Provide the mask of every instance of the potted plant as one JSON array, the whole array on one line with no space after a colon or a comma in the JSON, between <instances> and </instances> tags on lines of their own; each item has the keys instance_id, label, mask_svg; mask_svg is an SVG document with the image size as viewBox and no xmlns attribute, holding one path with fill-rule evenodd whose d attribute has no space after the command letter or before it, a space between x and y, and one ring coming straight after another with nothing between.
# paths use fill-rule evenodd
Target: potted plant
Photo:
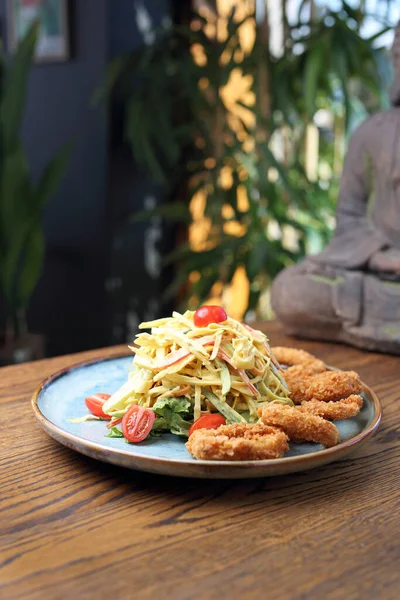
<instances>
[{"instance_id":1,"label":"potted plant","mask_svg":"<svg viewBox=\"0 0 400 600\"><path fill-rule=\"evenodd\" d=\"M150 213L136 215L137 219L157 216L185 223L190 239L164 259L176 265L176 277L165 292L175 299L183 287L186 305L195 308L210 297L223 299L223 294L240 270L247 277L244 311L262 318L268 314L268 291L271 279L284 267L297 261L307 252L321 248L330 236L338 186L337 173L328 166L337 159L337 142L333 137L321 136L314 172L307 165L308 148L316 128L314 118L320 109L331 114L335 129L345 130L348 119L352 85L356 80L378 97L380 92L375 47L378 34L365 40L360 33L364 15L343 2L340 10L332 11L327 7L305 20L301 10L298 22L291 25L285 20L285 37L281 55L271 53L269 10L258 20L252 10L243 16L243 10L221 15L213 2L192 15L189 24L173 25L168 23L151 44L145 44L134 53L116 58L111 64L99 95L114 95L122 100L126 141L132 148L135 160L163 186L167 202ZM244 34L250 30L254 38L251 46L243 44Z\"/></svg>"},{"instance_id":2,"label":"potted plant","mask_svg":"<svg viewBox=\"0 0 400 600\"><path fill-rule=\"evenodd\" d=\"M26 97L28 77L31 67L38 35L38 27L35 23L26 34L11 60L7 61L0 45L0 290L5 309L6 319L6 328L0 340L0 364L8 364L37 358L43 354L43 337L27 333L26 313L31 297L40 277L44 260L45 245L41 219L43 209L47 202L54 194L65 170L70 148L65 147L46 167L37 182L33 182L30 175L28 162L20 136L20 132Z\"/></svg>"}]
</instances>

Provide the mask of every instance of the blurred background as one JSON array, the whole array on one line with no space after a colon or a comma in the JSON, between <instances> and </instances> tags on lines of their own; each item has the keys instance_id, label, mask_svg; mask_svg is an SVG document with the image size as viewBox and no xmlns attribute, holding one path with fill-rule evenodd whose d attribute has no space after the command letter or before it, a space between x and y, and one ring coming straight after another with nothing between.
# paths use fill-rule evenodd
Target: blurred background
<instances>
[{"instance_id":1,"label":"blurred background","mask_svg":"<svg viewBox=\"0 0 400 600\"><path fill-rule=\"evenodd\" d=\"M131 0L0 0L0 363L5 364L131 341L141 320L153 318L182 307L196 308L201 302L221 303L235 318L273 318L268 300L271 279L283 268L321 250L332 235L339 182L348 136L368 114L388 107L391 79L390 47L400 10L397 0Z\"/></svg>"}]
</instances>

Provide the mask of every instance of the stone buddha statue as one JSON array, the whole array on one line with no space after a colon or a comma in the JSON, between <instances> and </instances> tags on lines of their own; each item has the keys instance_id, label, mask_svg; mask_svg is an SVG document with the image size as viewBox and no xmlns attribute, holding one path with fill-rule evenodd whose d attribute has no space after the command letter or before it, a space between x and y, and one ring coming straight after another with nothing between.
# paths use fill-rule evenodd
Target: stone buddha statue
<instances>
[{"instance_id":1,"label":"stone buddha statue","mask_svg":"<svg viewBox=\"0 0 400 600\"><path fill-rule=\"evenodd\" d=\"M337 228L332 241L323 252L281 272L272 285L272 306L287 333L299 337L343 342L366 349L400 354L400 22L397 27L393 49L393 59L396 77L391 93L392 108L374 115L363 123L351 137L343 171L337 210Z\"/></svg>"}]
</instances>

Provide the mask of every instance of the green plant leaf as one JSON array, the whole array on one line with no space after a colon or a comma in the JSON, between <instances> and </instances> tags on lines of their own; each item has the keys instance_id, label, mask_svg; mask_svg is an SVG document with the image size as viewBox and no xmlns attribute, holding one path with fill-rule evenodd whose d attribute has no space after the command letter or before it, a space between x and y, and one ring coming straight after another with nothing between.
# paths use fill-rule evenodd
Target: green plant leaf
<instances>
[{"instance_id":1,"label":"green plant leaf","mask_svg":"<svg viewBox=\"0 0 400 600\"><path fill-rule=\"evenodd\" d=\"M271 252L271 248L268 240L263 234L256 234L250 242L250 248L246 263L246 271L250 283L261 273L266 271L268 258Z\"/></svg>"},{"instance_id":2,"label":"green plant leaf","mask_svg":"<svg viewBox=\"0 0 400 600\"><path fill-rule=\"evenodd\" d=\"M179 269L175 274L171 282L167 286L164 290L162 296L164 300L168 300L176 299L177 294L183 291L187 291L185 289L189 281L190 269L189 265L185 265L185 267Z\"/></svg>"},{"instance_id":3,"label":"green plant leaf","mask_svg":"<svg viewBox=\"0 0 400 600\"><path fill-rule=\"evenodd\" d=\"M17 292L18 301L18 305L24 308L27 308L29 301L42 273L45 250L45 245L43 233L42 234L40 223L37 223L27 237L24 252L24 256L21 262L19 276L19 288Z\"/></svg>"},{"instance_id":4,"label":"green plant leaf","mask_svg":"<svg viewBox=\"0 0 400 600\"><path fill-rule=\"evenodd\" d=\"M392 31L393 28L390 26L386 27L383 27L381 30L365 39L368 43L370 45L378 39L383 35L391 31Z\"/></svg>"},{"instance_id":5,"label":"green plant leaf","mask_svg":"<svg viewBox=\"0 0 400 600\"><path fill-rule=\"evenodd\" d=\"M0 191L0 231L2 242L1 276L0 280L7 305L15 310L22 306L26 307L32 292L40 275L43 260L44 246L40 223L41 215L43 206L55 191L66 166L70 151L69 145L65 147L54 160L50 162L39 181L38 185L33 190L30 183L28 168L25 155L20 144L17 144L12 152L6 155L1 172Z\"/></svg>"},{"instance_id":6,"label":"green plant leaf","mask_svg":"<svg viewBox=\"0 0 400 600\"><path fill-rule=\"evenodd\" d=\"M344 0L342 0L342 6L350 18L352 18L359 26L363 20L364 16L364 14L362 10L353 8Z\"/></svg>"},{"instance_id":7,"label":"green plant leaf","mask_svg":"<svg viewBox=\"0 0 400 600\"><path fill-rule=\"evenodd\" d=\"M180 202L176 202L169 204L162 204L156 207L152 210L147 210L139 211L130 216L128 220L132 223L141 222L148 220L155 217L160 217L172 222L180 222L188 224L191 223L192 219L188 205Z\"/></svg>"},{"instance_id":8,"label":"green plant leaf","mask_svg":"<svg viewBox=\"0 0 400 600\"><path fill-rule=\"evenodd\" d=\"M341 87L343 95L343 100L345 111L345 125L346 129L347 129L351 111L351 104L348 89L348 64L346 55L340 50L338 48L333 57L335 68L336 66L336 72L341 84Z\"/></svg>"},{"instance_id":9,"label":"green plant leaf","mask_svg":"<svg viewBox=\"0 0 400 600\"><path fill-rule=\"evenodd\" d=\"M29 72L34 54L38 33L38 24L34 23L31 27L26 35L20 43L12 60L12 66L7 69L6 78L3 95L0 105L0 123L2 131L4 148L6 151L11 149L18 143L21 121L25 103L27 85Z\"/></svg>"},{"instance_id":10,"label":"green plant leaf","mask_svg":"<svg viewBox=\"0 0 400 600\"><path fill-rule=\"evenodd\" d=\"M5 81L6 71L6 62L4 54L3 44L1 38L0 40L0 99L3 95L4 85Z\"/></svg>"},{"instance_id":11,"label":"green plant leaf","mask_svg":"<svg viewBox=\"0 0 400 600\"><path fill-rule=\"evenodd\" d=\"M14 230L12 241L8 246L2 261L2 267L1 280L4 296L8 307L15 311L18 307L18 281L20 261L25 247L26 241L30 233L31 223L28 219L19 225L18 229Z\"/></svg>"},{"instance_id":12,"label":"green plant leaf","mask_svg":"<svg viewBox=\"0 0 400 600\"><path fill-rule=\"evenodd\" d=\"M41 210L56 192L62 179L65 174L70 158L72 149L72 143L68 143L63 147L53 159L49 162L40 178L34 192L35 200L35 207L37 211Z\"/></svg>"},{"instance_id":13,"label":"green plant leaf","mask_svg":"<svg viewBox=\"0 0 400 600\"><path fill-rule=\"evenodd\" d=\"M323 66L324 56L324 51L320 44L313 47L307 60L306 65L304 78L305 96L305 101L307 113L310 119L313 115L316 108L316 103L318 84L318 79Z\"/></svg>"},{"instance_id":14,"label":"green plant leaf","mask_svg":"<svg viewBox=\"0 0 400 600\"><path fill-rule=\"evenodd\" d=\"M130 100L127 110L127 116L125 130L125 136L128 142L130 143L136 160L152 173L155 178L160 182L165 182L166 176L162 167L160 164L152 141L148 135L148 126L147 131L143 128L146 126L146 117L143 104L135 98Z\"/></svg>"},{"instance_id":15,"label":"green plant leaf","mask_svg":"<svg viewBox=\"0 0 400 600\"><path fill-rule=\"evenodd\" d=\"M103 82L95 91L91 99L92 106L95 106L104 100L108 99L120 78L129 66L132 60L131 55L121 55L112 60L107 67Z\"/></svg>"},{"instance_id":16,"label":"green plant leaf","mask_svg":"<svg viewBox=\"0 0 400 600\"><path fill-rule=\"evenodd\" d=\"M12 243L12 238L16 236L18 228L28 218L30 206L31 190L29 180L29 175L27 161L21 145L17 143L12 150L5 155L0 173L0 232L2 239L6 241L6 244Z\"/></svg>"},{"instance_id":17,"label":"green plant leaf","mask_svg":"<svg viewBox=\"0 0 400 600\"><path fill-rule=\"evenodd\" d=\"M171 202L152 212L135 215L134 220L159 216L173 220L184 220L196 190L204 188L206 199L204 214L212 222L208 241L212 249L197 253L186 244L173 251L163 264L175 264L177 275L166 291L171 295L185 288L191 271L200 272L200 278L188 293L200 298L207 294L217 277L223 282L230 281L238 265L244 266L252 283L248 306L257 309L263 282L302 257L310 244L327 240L330 234L329 218L333 213L338 193L338 185L336 173L315 184L307 179L304 167L306 125L319 108L333 113L339 136L343 126L343 107L348 115L354 94L368 95L369 103L373 94L381 91L373 39L363 39L357 25L366 17L347 0L337 11L318 8L310 20L308 8L299 15L298 22L289 26L284 54L278 57L271 55L258 27L254 48L241 62L235 57L221 61L221 54L226 50L232 54L239 44L238 30L241 24L236 23L232 12L228 19L228 39L223 42L209 37L204 30L206 22L200 17L198 31L191 30L190 25L171 26L152 45L139 49L139 58L126 63L116 78L112 75L108 93L119 92L124 104L126 119L126 137L137 163L160 183L167 199L176 199L185 190L184 206L180 207ZM250 129L243 124L245 131L257 139L255 150L243 151L243 140L223 103L219 88L239 67L244 75L252 75L251 91L256 101L252 106L245 88L235 101L237 107L245 107L253 116L256 127ZM319 165L331 167L336 151L329 136L320 135ZM285 239L275 239L285 225L294 228L298 245L294 249L285 248ZM245 225L248 231L240 238L226 235L226 223L234 219ZM202 46L207 59L204 65L195 64L189 48L194 44ZM229 190L221 189L220 171L227 166L233 174L233 185ZM237 193L239 185L246 189L249 204L246 212L237 210ZM226 219L222 214L225 203L233 207L235 215ZM267 119L264 112L265 92L269 95L270 111ZM261 83L267 69L268 79L267 92ZM214 168L205 168L208 159L213 159ZM277 223L278 233L272 228Z\"/></svg>"},{"instance_id":18,"label":"green plant leaf","mask_svg":"<svg viewBox=\"0 0 400 600\"><path fill-rule=\"evenodd\" d=\"M176 247L163 258L163 264L168 265L189 259L197 253L191 248L190 243L183 243Z\"/></svg>"},{"instance_id":19,"label":"green plant leaf","mask_svg":"<svg viewBox=\"0 0 400 600\"><path fill-rule=\"evenodd\" d=\"M201 305L205 301L206 301L213 285L219 281L219 274L217 268L212 268L208 274L202 272L197 282L192 285L191 292L191 296L198 298L198 304Z\"/></svg>"}]
</instances>

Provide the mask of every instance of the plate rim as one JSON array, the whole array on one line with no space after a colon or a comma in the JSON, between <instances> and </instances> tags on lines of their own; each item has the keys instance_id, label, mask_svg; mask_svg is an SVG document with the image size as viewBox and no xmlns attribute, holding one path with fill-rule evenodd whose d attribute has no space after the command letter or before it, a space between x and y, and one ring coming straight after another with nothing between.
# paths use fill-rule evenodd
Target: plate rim
<instances>
[{"instance_id":1,"label":"plate rim","mask_svg":"<svg viewBox=\"0 0 400 600\"><path fill-rule=\"evenodd\" d=\"M31 400L31 404L34 415L44 430L60 444L60 438L71 443L70 447L77 451L76 444L83 446L86 450L107 456L145 460L157 466L167 463L172 466L185 465L205 467L209 470L228 470L234 468L238 470L248 470L248 468L273 466L275 470L293 465L294 469L297 465L314 460L318 463L326 458L330 462L330 457L335 460L348 453L353 447L361 444L375 433L381 422L383 410L381 403L376 393L362 381L363 391L368 393L373 404L374 412L374 417L371 423L362 431L354 437L335 446L311 453L274 459L239 461L221 461L207 460L177 459L139 454L129 452L116 448L108 447L67 431L54 423L42 413L38 405L38 400L42 391L56 380L77 369L103 362L130 357L129 353L125 352L110 356L101 356L91 359L78 362L58 370L41 381L34 391ZM310 464L306 469L314 466ZM332 367L327 367L332 370L336 370Z\"/></svg>"}]
</instances>

